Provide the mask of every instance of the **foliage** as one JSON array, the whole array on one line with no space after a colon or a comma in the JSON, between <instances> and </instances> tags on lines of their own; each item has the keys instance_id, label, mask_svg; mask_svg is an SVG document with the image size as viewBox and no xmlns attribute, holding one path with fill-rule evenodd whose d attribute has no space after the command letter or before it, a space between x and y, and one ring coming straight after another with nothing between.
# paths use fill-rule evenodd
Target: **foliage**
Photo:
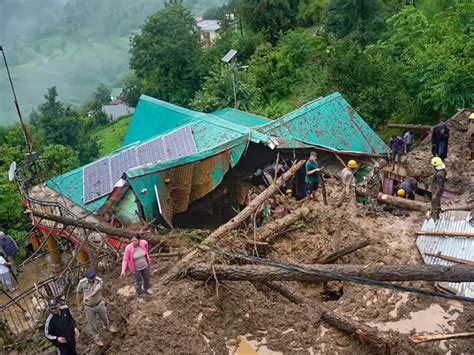
<instances>
[{"instance_id":1,"label":"foliage","mask_svg":"<svg viewBox=\"0 0 474 355\"><path fill-rule=\"evenodd\" d=\"M42 157L48 161L48 174L52 177L56 176L71 170L79 166L79 159L77 151L76 151L69 147L57 144L53 144L45 147L42 153Z\"/></svg>"},{"instance_id":2,"label":"foliage","mask_svg":"<svg viewBox=\"0 0 474 355\"><path fill-rule=\"evenodd\" d=\"M150 16L141 27L141 32L130 37L130 50L131 54L130 65L140 80L145 92L152 96L180 105L185 105L193 98L194 94L199 88L201 80L201 74L200 70L202 54L200 35L193 16L184 6L178 3L170 5Z\"/></svg>"},{"instance_id":3,"label":"foliage","mask_svg":"<svg viewBox=\"0 0 474 355\"><path fill-rule=\"evenodd\" d=\"M108 154L116 150L121 146L126 132L132 117L130 116L126 116L121 118L106 126L99 128L95 132L91 134L92 139L98 143L99 147L99 156L103 156Z\"/></svg>"},{"instance_id":4,"label":"foliage","mask_svg":"<svg viewBox=\"0 0 474 355\"><path fill-rule=\"evenodd\" d=\"M383 27L383 5L380 0L331 0L328 5L326 17L326 26L327 30L333 33L340 38L348 36L362 43L368 43L377 38L377 34Z\"/></svg>"},{"instance_id":5,"label":"foliage","mask_svg":"<svg viewBox=\"0 0 474 355\"><path fill-rule=\"evenodd\" d=\"M254 32L261 32L265 35L267 40L273 44L276 43L281 34L296 26L300 0L274 0L270 1L266 0L242 0L237 3L238 10L241 14L247 26Z\"/></svg>"},{"instance_id":6,"label":"foliage","mask_svg":"<svg viewBox=\"0 0 474 355\"><path fill-rule=\"evenodd\" d=\"M316 25L320 25L324 23L326 10L329 0L301 0L299 9L298 18L298 22L302 27L308 27Z\"/></svg>"},{"instance_id":7,"label":"foliage","mask_svg":"<svg viewBox=\"0 0 474 355\"><path fill-rule=\"evenodd\" d=\"M110 102L111 98L111 89L104 84L102 82L96 89L96 90L93 95L93 99L99 102L100 102L101 105Z\"/></svg>"},{"instance_id":8,"label":"foliage","mask_svg":"<svg viewBox=\"0 0 474 355\"><path fill-rule=\"evenodd\" d=\"M130 107L136 107L137 104L142 91L141 85L139 80L134 71L128 70L121 75L120 80L121 85L123 89L123 97L125 103Z\"/></svg>"},{"instance_id":9,"label":"foliage","mask_svg":"<svg viewBox=\"0 0 474 355\"><path fill-rule=\"evenodd\" d=\"M7 173L10 165L13 161L20 162L23 160L23 153L21 148L5 144L1 144L0 147L0 230L7 231L7 232L16 228L20 228L27 220L23 213L23 208L21 204L21 198L15 183L9 181Z\"/></svg>"},{"instance_id":10,"label":"foliage","mask_svg":"<svg viewBox=\"0 0 474 355\"><path fill-rule=\"evenodd\" d=\"M200 91L198 91L195 98L191 103L191 107L199 111L207 112L211 112L223 107L234 106L234 102L232 78L232 67L225 65L219 65L213 70L207 78ZM244 110L250 111L256 108L260 102L261 91L257 88L253 75L236 69L237 89L238 108Z\"/></svg>"}]
</instances>

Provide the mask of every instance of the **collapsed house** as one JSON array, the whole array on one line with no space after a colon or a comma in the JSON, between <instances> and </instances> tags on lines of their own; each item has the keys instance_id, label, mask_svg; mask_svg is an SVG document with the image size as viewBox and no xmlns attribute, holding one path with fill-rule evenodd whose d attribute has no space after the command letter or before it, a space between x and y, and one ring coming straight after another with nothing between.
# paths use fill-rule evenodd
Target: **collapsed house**
<instances>
[{"instance_id":1,"label":"collapsed house","mask_svg":"<svg viewBox=\"0 0 474 355\"><path fill-rule=\"evenodd\" d=\"M227 108L208 114L190 110L146 96L141 97L120 149L94 162L56 177L23 192L30 209L39 209L52 214L59 214L56 209L48 207L50 202L59 203L74 217L94 221L99 220L125 227L132 227L137 224L157 225L173 227L175 216L189 211L202 210L223 199L225 206L234 203L243 204L251 181L250 177L257 169L278 159L289 164L292 160L306 157L310 150L318 150L320 163L329 171L339 170L348 158L355 157L362 161L370 162L371 157L386 156L388 149L382 140L338 92L316 100L276 120L272 120L234 109Z\"/></svg>"}]
</instances>

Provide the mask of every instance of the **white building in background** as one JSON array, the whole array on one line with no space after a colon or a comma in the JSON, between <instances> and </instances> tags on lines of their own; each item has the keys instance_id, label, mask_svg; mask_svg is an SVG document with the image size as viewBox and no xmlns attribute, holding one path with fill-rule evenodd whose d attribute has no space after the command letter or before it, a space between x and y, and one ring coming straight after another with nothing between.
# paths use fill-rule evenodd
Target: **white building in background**
<instances>
[{"instance_id":1,"label":"white building in background","mask_svg":"<svg viewBox=\"0 0 474 355\"><path fill-rule=\"evenodd\" d=\"M128 106L119 98L115 98L117 99L114 99L110 102L102 106L102 111L107 114L107 118L108 117L110 122L112 122L121 117L133 114L134 110L134 108Z\"/></svg>"},{"instance_id":2,"label":"white building in background","mask_svg":"<svg viewBox=\"0 0 474 355\"><path fill-rule=\"evenodd\" d=\"M196 17L196 25L200 28L201 34L201 38L204 47L209 47L216 39L218 35L218 31L221 27L219 21L215 20L204 20L203 17Z\"/></svg>"}]
</instances>

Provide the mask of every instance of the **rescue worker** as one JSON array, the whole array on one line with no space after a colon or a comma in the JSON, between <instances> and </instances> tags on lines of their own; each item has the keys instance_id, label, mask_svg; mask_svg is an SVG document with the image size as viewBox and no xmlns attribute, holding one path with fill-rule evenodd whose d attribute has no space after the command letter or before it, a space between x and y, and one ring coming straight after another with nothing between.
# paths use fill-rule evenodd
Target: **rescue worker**
<instances>
[{"instance_id":1,"label":"rescue worker","mask_svg":"<svg viewBox=\"0 0 474 355\"><path fill-rule=\"evenodd\" d=\"M412 177L407 177L397 188L397 189L396 193L398 197L405 198L412 200L416 199L415 198L415 193L418 186L418 184L417 180Z\"/></svg>"},{"instance_id":2,"label":"rescue worker","mask_svg":"<svg viewBox=\"0 0 474 355\"><path fill-rule=\"evenodd\" d=\"M397 136L392 136L389 142L389 146L391 150L390 155L392 162L394 161L398 163L400 163L404 152L405 147L404 149L405 144L404 141L401 137Z\"/></svg>"},{"instance_id":3,"label":"rescue worker","mask_svg":"<svg viewBox=\"0 0 474 355\"><path fill-rule=\"evenodd\" d=\"M346 167L340 171L339 175L343 184L343 190L339 198L337 205L339 208L344 202L348 202L350 207L352 211L350 212L355 212L356 204L356 189L355 191L356 184L355 173L358 167L357 161L353 160L349 160Z\"/></svg>"},{"instance_id":4,"label":"rescue worker","mask_svg":"<svg viewBox=\"0 0 474 355\"><path fill-rule=\"evenodd\" d=\"M48 300L49 314L46 319L44 327L44 332L45 336L57 349L59 355L76 355L76 339L80 334L78 330L74 319L67 305L61 305L55 297Z\"/></svg>"},{"instance_id":5,"label":"rescue worker","mask_svg":"<svg viewBox=\"0 0 474 355\"><path fill-rule=\"evenodd\" d=\"M366 177L367 190L368 208L369 215L377 212L377 203L378 195L381 191L382 187L382 180L380 174L380 163L375 163L372 169Z\"/></svg>"},{"instance_id":6,"label":"rescue worker","mask_svg":"<svg viewBox=\"0 0 474 355\"><path fill-rule=\"evenodd\" d=\"M404 133L403 138L405 149L405 154L406 154L411 151L411 148L413 144L413 133L410 131L408 131Z\"/></svg>"},{"instance_id":7,"label":"rescue worker","mask_svg":"<svg viewBox=\"0 0 474 355\"><path fill-rule=\"evenodd\" d=\"M76 291L76 300L79 311L82 311L84 305L86 318L89 326L90 331L95 343L100 347L104 346L104 344L100 338L99 326L99 322L101 322L104 328L109 330L111 333L115 333L116 329L110 325L107 315L107 311L104 298L102 296L103 280L96 276L96 270L92 268L85 271L85 277L79 281ZM81 303L81 293L83 296L83 300Z\"/></svg>"},{"instance_id":8,"label":"rescue worker","mask_svg":"<svg viewBox=\"0 0 474 355\"><path fill-rule=\"evenodd\" d=\"M448 143L450 132L449 134L449 129L445 122L441 122L433 128L432 137L432 153L433 157L440 157L443 161L446 159L448 152Z\"/></svg>"},{"instance_id":9,"label":"rescue worker","mask_svg":"<svg viewBox=\"0 0 474 355\"><path fill-rule=\"evenodd\" d=\"M317 160L317 153L314 151L312 151L305 165L306 174L305 177L305 196L309 197L312 199L316 199L316 192L319 186L320 174L322 167L319 167Z\"/></svg>"},{"instance_id":10,"label":"rescue worker","mask_svg":"<svg viewBox=\"0 0 474 355\"><path fill-rule=\"evenodd\" d=\"M430 164L434 167L435 171L432 182L431 189L432 196L431 199L431 217L436 220L439 218L441 207L441 197L444 191L444 187L446 179L447 174L445 165L443 161L440 157L433 157Z\"/></svg>"}]
</instances>

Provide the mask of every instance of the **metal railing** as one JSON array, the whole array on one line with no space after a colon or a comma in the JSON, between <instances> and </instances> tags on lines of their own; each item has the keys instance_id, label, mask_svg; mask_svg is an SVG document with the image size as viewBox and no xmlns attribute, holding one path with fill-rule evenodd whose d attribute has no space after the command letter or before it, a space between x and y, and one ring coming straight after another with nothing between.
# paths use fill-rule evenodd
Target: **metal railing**
<instances>
[{"instance_id":1,"label":"metal railing","mask_svg":"<svg viewBox=\"0 0 474 355\"><path fill-rule=\"evenodd\" d=\"M4 304L0 306L0 326L4 332L8 331L12 336L16 336L25 331L30 330L42 325L47 307L47 297L55 297L65 300L83 275L83 270L91 265L83 264L70 269L60 275L50 277L36 284L14 297L2 291L4 294L9 300ZM100 271L111 270L117 266L116 255L112 253L104 254L97 258L95 267Z\"/></svg>"}]
</instances>

